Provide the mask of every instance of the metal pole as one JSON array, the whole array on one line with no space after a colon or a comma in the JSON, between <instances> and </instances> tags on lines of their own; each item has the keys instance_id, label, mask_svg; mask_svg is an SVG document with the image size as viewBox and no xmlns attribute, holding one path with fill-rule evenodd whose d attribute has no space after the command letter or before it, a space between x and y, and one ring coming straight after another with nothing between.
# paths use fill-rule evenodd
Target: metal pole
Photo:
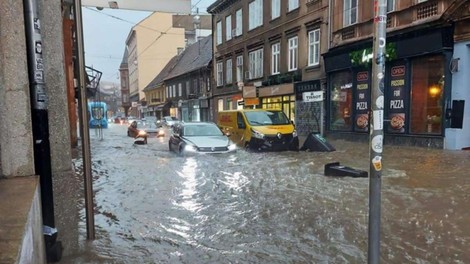
<instances>
[{"instance_id":1,"label":"metal pole","mask_svg":"<svg viewBox=\"0 0 470 264\"><path fill-rule=\"evenodd\" d=\"M380 262L380 235L381 201L382 154L383 150L384 91L385 55L386 38L387 4L387 0L374 0L374 28L373 51L374 58L372 62L372 80L371 103L370 141L369 145L370 149L370 167L369 200L369 225L368 258L368 263L375 264Z\"/></svg>"},{"instance_id":2,"label":"metal pole","mask_svg":"<svg viewBox=\"0 0 470 264\"><path fill-rule=\"evenodd\" d=\"M93 191L92 183L91 162L90 140L89 131L87 109L87 98L86 91L84 49L82 17L81 8L81 0L75 0L74 12L75 16L76 30L77 58L79 75L79 79L78 83L79 87L79 103L81 126L80 130L82 141L82 153L84 177L85 188L85 203L86 215L87 235L87 239L91 240L95 239Z\"/></svg>"}]
</instances>

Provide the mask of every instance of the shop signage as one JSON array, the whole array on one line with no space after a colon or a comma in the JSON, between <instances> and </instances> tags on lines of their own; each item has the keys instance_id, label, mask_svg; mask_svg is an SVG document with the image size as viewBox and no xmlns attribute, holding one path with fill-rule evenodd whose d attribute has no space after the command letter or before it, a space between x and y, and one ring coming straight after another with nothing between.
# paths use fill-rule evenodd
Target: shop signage
<instances>
[{"instance_id":1,"label":"shop signage","mask_svg":"<svg viewBox=\"0 0 470 264\"><path fill-rule=\"evenodd\" d=\"M286 84L276 85L267 87L259 88L259 96L262 97L269 97L278 95L293 94L293 85L292 83L288 83Z\"/></svg>"},{"instance_id":2,"label":"shop signage","mask_svg":"<svg viewBox=\"0 0 470 264\"><path fill-rule=\"evenodd\" d=\"M243 89L243 97L246 98L253 98L257 96L256 93L256 87L254 86L244 86Z\"/></svg>"},{"instance_id":3,"label":"shop signage","mask_svg":"<svg viewBox=\"0 0 470 264\"><path fill-rule=\"evenodd\" d=\"M404 133L405 131L406 112L405 109L405 99L406 93L405 89L406 85L405 78L406 69L405 65L398 65L391 68L391 76L389 94L390 101L389 102L389 116L390 124L388 127L388 132L397 133Z\"/></svg>"},{"instance_id":4,"label":"shop signage","mask_svg":"<svg viewBox=\"0 0 470 264\"><path fill-rule=\"evenodd\" d=\"M259 98L244 98L244 105L247 106L259 105Z\"/></svg>"},{"instance_id":5,"label":"shop signage","mask_svg":"<svg viewBox=\"0 0 470 264\"><path fill-rule=\"evenodd\" d=\"M371 62L374 57L372 46L371 48L367 48L360 50L353 51L349 53L349 57L351 60L352 65L357 66L366 66L370 65ZM397 58L396 45L395 43L387 43L385 46L385 58L388 62Z\"/></svg>"},{"instance_id":6,"label":"shop signage","mask_svg":"<svg viewBox=\"0 0 470 264\"><path fill-rule=\"evenodd\" d=\"M370 91L369 86L370 88L370 77L369 79L370 73L367 71L361 71L356 74L356 83L357 87L356 100L356 105L355 128L356 131L368 131L369 123Z\"/></svg>"},{"instance_id":7,"label":"shop signage","mask_svg":"<svg viewBox=\"0 0 470 264\"><path fill-rule=\"evenodd\" d=\"M312 92L306 92L302 93L303 101L306 102L319 102L323 101L323 92L321 91L314 91Z\"/></svg>"}]
</instances>

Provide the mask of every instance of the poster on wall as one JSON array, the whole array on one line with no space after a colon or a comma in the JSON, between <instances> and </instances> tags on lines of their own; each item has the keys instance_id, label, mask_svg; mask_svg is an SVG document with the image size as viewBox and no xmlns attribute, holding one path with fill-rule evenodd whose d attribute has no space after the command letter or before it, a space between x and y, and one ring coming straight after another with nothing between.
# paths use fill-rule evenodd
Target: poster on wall
<instances>
[{"instance_id":1,"label":"poster on wall","mask_svg":"<svg viewBox=\"0 0 470 264\"><path fill-rule=\"evenodd\" d=\"M406 118L405 105L405 99L406 95L405 84L406 68L403 64L391 67L389 96L390 100L388 106L389 104L389 110L388 108L390 124L387 131L391 133L404 133L405 131Z\"/></svg>"},{"instance_id":2,"label":"poster on wall","mask_svg":"<svg viewBox=\"0 0 470 264\"><path fill-rule=\"evenodd\" d=\"M364 132L368 131L369 125L369 117L368 110L369 112L370 91L369 86L370 88L370 75L368 71L361 71L356 74L356 81L357 85L356 94L356 105L355 109L356 111L354 127L355 125L355 131L364 131Z\"/></svg>"}]
</instances>

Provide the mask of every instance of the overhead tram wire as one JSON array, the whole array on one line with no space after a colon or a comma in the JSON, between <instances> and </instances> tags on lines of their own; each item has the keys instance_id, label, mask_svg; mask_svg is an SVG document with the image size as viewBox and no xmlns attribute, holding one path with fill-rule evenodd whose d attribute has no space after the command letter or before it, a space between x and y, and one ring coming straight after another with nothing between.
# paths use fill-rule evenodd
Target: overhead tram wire
<instances>
[{"instance_id":1,"label":"overhead tram wire","mask_svg":"<svg viewBox=\"0 0 470 264\"><path fill-rule=\"evenodd\" d=\"M137 54L137 58L141 56L146 51L154 44L164 35L167 34L168 31L174 27L172 26L171 26L165 30L166 31L161 32L161 34L145 48L141 53ZM203 0L199 0L198 2L193 5L192 4L191 10L192 10ZM184 17L180 17L179 19L174 22L176 23L178 22Z\"/></svg>"}]
</instances>

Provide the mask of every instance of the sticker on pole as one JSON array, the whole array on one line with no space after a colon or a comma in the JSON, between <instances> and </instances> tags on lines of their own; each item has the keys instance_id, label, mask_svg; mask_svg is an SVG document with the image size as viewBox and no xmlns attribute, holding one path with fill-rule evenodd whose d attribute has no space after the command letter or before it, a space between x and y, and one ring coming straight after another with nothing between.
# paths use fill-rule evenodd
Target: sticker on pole
<instances>
[{"instance_id":1,"label":"sticker on pole","mask_svg":"<svg viewBox=\"0 0 470 264\"><path fill-rule=\"evenodd\" d=\"M379 135L373 137L371 143L371 147L374 152L378 153L382 153L383 149L383 136Z\"/></svg>"},{"instance_id":2,"label":"sticker on pole","mask_svg":"<svg viewBox=\"0 0 470 264\"><path fill-rule=\"evenodd\" d=\"M374 130L383 130L383 120L384 116L383 112L385 111L381 110L374 110L373 113L373 124Z\"/></svg>"},{"instance_id":3,"label":"sticker on pole","mask_svg":"<svg viewBox=\"0 0 470 264\"><path fill-rule=\"evenodd\" d=\"M377 171L381 171L382 169L382 163L381 161L382 157L380 156L376 156L372 159L372 163L373 165L375 170Z\"/></svg>"}]
</instances>

